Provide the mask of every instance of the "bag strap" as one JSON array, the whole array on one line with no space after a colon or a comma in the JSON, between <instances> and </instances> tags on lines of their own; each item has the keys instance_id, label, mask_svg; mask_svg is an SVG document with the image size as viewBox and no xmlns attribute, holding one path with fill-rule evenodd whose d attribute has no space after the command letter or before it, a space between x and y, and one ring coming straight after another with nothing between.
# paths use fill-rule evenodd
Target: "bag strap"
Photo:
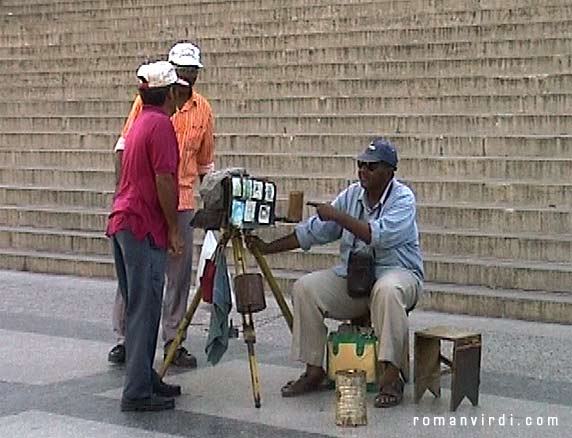
<instances>
[{"instance_id":1,"label":"bag strap","mask_svg":"<svg viewBox=\"0 0 572 438\"><path fill-rule=\"evenodd\" d=\"M383 211L386 202L390 194L393 187L393 178L389 184L389 185L385 191L382 198L379 203L377 216L376 220L379 220ZM360 202L360 213L357 219L361 220L362 219L361 215L365 213L365 208L364 210L363 202L357 201ZM356 245L357 238L355 234L353 234L354 237L352 245L352 251ZM375 254L375 249L373 249L374 261L376 257Z\"/></svg>"}]
</instances>

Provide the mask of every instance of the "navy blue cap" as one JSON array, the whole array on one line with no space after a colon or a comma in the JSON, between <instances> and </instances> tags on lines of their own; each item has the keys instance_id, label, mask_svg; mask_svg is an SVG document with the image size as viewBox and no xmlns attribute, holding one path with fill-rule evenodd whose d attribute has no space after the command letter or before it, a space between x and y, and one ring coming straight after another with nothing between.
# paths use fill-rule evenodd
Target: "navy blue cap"
<instances>
[{"instance_id":1,"label":"navy blue cap","mask_svg":"<svg viewBox=\"0 0 572 438\"><path fill-rule=\"evenodd\" d=\"M368 146L364 152L357 157L357 161L370 162L384 162L397 169L398 157L395 146L387 139L382 137L377 137Z\"/></svg>"}]
</instances>

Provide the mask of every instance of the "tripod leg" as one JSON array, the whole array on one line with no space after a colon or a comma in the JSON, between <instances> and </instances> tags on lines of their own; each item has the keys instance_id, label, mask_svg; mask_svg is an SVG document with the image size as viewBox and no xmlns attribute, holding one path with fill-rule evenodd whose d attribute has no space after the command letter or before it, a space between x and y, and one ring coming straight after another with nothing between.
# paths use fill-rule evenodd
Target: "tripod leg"
<instances>
[{"instance_id":1,"label":"tripod leg","mask_svg":"<svg viewBox=\"0 0 572 438\"><path fill-rule=\"evenodd\" d=\"M202 292L200 288L198 288L185 314L178 327L176 335L171 343L159 374L160 378L163 378L174 357L177 350L181 344L187 329L200 303L202 296Z\"/></svg>"},{"instance_id":2,"label":"tripod leg","mask_svg":"<svg viewBox=\"0 0 572 438\"><path fill-rule=\"evenodd\" d=\"M260 383L258 369L258 365L256 359L254 345L256 341L253 318L251 313L246 314L242 313L243 325L243 332L244 340L247 345L250 372L251 376L251 382L255 407L257 408L261 408ZM238 275L239 272L246 273L246 267L245 252L241 236L236 234L232 239L233 252L235 263L235 268Z\"/></svg>"},{"instance_id":3,"label":"tripod leg","mask_svg":"<svg viewBox=\"0 0 572 438\"><path fill-rule=\"evenodd\" d=\"M254 345L256 341L252 314L243 315L244 338L247 345L250 372L251 376L251 382L255 407L260 408L261 407L260 384L258 365L256 359Z\"/></svg>"},{"instance_id":4,"label":"tripod leg","mask_svg":"<svg viewBox=\"0 0 572 438\"><path fill-rule=\"evenodd\" d=\"M183 340L187 329L190 324L195 313L200 303L202 296L201 288L199 286L185 314L178 327L176 335L170 345L162 367L159 373L160 378L164 377L168 368L172 362L176 352ZM215 251L215 253L225 247L230 237L229 233L224 233L219 242Z\"/></svg>"},{"instance_id":5,"label":"tripod leg","mask_svg":"<svg viewBox=\"0 0 572 438\"><path fill-rule=\"evenodd\" d=\"M252 248L251 252L255 258L265 278L268 283L279 306L286 322L291 332L293 327L293 317L290 309L278 284L262 254L256 248Z\"/></svg>"}]
</instances>

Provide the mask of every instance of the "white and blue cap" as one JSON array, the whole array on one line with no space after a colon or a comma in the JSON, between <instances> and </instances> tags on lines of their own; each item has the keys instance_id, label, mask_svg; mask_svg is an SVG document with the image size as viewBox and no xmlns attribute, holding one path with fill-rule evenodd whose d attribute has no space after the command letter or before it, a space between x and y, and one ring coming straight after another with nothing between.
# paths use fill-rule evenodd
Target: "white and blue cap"
<instances>
[{"instance_id":1,"label":"white and blue cap","mask_svg":"<svg viewBox=\"0 0 572 438\"><path fill-rule=\"evenodd\" d=\"M201 50L195 45L191 43L177 43L170 49L167 61L178 67L193 67L202 68L203 66L201 59Z\"/></svg>"},{"instance_id":2,"label":"white and blue cap","mask_svg":"<svg viewBox=\"0 0 572 438\"><path fill-rule=\"evenodd\" d=\"M398 158L397 152L395 146L387 139L383 137L377 137L368 146L364 152L357 157L357 161L368 162L385 162L395 169L397 168Z\"/></svg>"}]
</instances>

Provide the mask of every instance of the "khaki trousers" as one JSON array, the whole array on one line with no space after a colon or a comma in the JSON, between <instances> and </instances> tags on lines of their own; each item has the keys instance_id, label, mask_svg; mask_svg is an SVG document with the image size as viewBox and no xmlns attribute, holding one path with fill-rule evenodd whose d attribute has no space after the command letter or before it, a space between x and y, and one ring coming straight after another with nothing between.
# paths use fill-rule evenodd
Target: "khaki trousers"
<instances>
[{"instance_id":1,"label":"khaki trousers","mask_svg":"<svg viewBox=\"0 0 572 438\"><path fill-rule=\"evenodd\" d=\"M312 366L323 366L325 347L327 340L327 328L323 321L325 317L340 320L352 319L365 315L369 308L372 324L379 341L378 360L390 362L402 371L409 369L406 365L408 344L408 320L406 311L415 305L421 292L422 285L415 275L406 270L396 269L387 270L376 282L369 298L355 299L348 296L346 278L339 277L331 270L318 271L305 275L295 282L293 289L293 333L291 349L291 359L301 361Z\"/></svg>"}]
</instances>

